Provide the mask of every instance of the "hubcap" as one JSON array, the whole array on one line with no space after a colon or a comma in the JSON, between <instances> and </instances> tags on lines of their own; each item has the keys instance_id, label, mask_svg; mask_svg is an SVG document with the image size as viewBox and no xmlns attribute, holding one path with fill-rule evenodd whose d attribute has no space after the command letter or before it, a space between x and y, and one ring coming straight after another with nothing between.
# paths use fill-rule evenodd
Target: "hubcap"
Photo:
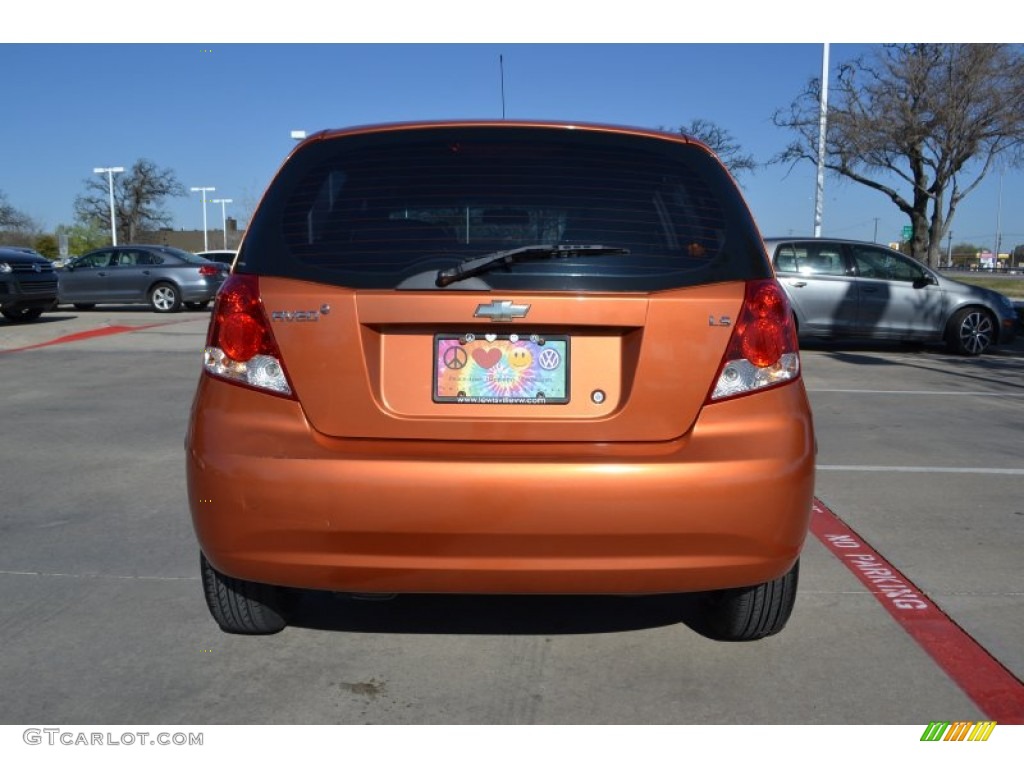
<instances>
[{"instance_id":1,"label":"hubcap","mask_svg":"<svg viewBox=\"0 0 1024 768\"><path fill-rule=\"evenodd\" d=\"M972 354L981 354L991 343L993 331L993 326L990 320L983 312L972 312L964 318L960 328L960 337L963 347Z\"/></svg>"},{"instance_id":2,"label":"hubcap","mask_svg":"<svg viewBox=\"0 0 1024 768\"><path fill-rule=\"evenodd\" d=\"M175 296L173 290L161 287L155 290L153 296L154 305L161 311L168 311L173 307Z\"/></svg>"}]
</instances>

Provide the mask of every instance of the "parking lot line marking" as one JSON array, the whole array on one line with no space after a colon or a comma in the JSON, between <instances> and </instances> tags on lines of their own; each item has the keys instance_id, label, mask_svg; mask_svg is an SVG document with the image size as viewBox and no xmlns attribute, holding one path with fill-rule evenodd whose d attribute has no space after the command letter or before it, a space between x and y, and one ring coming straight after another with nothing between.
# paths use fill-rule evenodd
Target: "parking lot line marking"
<instances>
[{"instance_id":1,"label":"parking lot line marking","mask_svg":"<svg viewBox=\"0 0 1024 768\"><path fill-rule=\"evenodd\" d=\"M827 471L875 472L920 473L961 474L1004 475L1024 475L1024 469L1018 468L964 467L924 467L872 465L817 465L816 469Z\"/></svg>"},{"instance_id":2,"label":"parking lot line marking","mask_svg":"<svg viewBox=\"0 0 1024 768\"><path fill-rule=\"evenodd\" d=\"M859 579L897 622L935 661L939 666L989 718L1005 724L1024 724L1024 684L947 615L912 582L874 549L820 500L815 498L810 529L822 544Z\"/></svg>"},{"instance_id":3,"label":"parking lot line marking","mask_svg":"<svg viewBox=\"0 0 1024 768\"><path fill-rule=\"evenodd\" d=\"M90 573L80 574L53 572L0 570L0 576L26 576L60 578L87 579L133 580L142 581L200 581L200 576L174 577L106 574Z\"/></svg>"},{"instance_id":4,"label":"parking lot line marking","mask_svg":"<svg viewBox=\"0 0 1024 768\"><path fill-rule=\"evenodd\" d=\"M193 320L179 320L156 323L139 326L128 326L114 325L70 334L43 342L4 350L0 350L0 353L19 352L60 344L80 341L122 333L133 332L187 322L193 322Z\"/></svg>"},{"instance_id":5,"label":"parking lot line marking","mask_svg":"<svg viewBox=\"0 0 1024 768\"><path fill-rule=\"evenodd\" d=\"M961 391L910 390L882 390L860 389L819 389L807 388L809 393L867 394L872 395L898 395L931 396L972 397L1024 397L1024 392ZM1017 388L1019 384L1006 382L1005 385Z\"/></svg>"}]
</instances>

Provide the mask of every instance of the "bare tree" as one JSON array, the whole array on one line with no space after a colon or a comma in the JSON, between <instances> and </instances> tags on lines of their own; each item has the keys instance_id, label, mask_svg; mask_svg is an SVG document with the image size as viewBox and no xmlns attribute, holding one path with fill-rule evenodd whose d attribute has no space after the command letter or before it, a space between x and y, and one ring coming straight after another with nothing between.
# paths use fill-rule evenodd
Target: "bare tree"
<instances>
[{"instance_id":1,"label":"bare tree","mask_svg":"<svg viewBox=\"0 0 1024 768\"><path fill-rule=\"evenodd\" d=\"M33 232L38 228L33 220L28 215L17 209L7 201L6 193L0 190L0 232L7 234L10 233L20 233Z\"/></svg>"},{"instance_id":2,"label":"bare tree","mask_svg":"<svg viewBox=\"0 0 1024 768\"><path fill-rule=\"evenodd\" d=\"M729 131L708 120L701 118L695 118L689 124L678 129L678 133L696 138L709 146L733 175L737 176L743 172L754 171L758 166L752 155L743 154L740 146Z\"/></svg>"},{"instance_id":3,"label":"bare tree","mask_svg":"<svg viewBox=\"0 0 1024 768\"><path fill-rule=\"evenodd\" d=\"M840 66L836 84L830 88L825 168L882 193L909 217L912 228L911 255L934 266L940 262L942 241L962 200L974 189L1001 158L1009 164L1020 164L1024 141L1024 59L1019 46L998 44L904 44L883 46ZM813 78L788 109L775 112L774 124L793 130L798 136L774 162L817 161L820 80Z\"/></svg>"},{"instance_id":4,"label":"bare tree","mask_svg":"<svg viewBox=\"0 0 1024 768\"><path fill-rule=\"evenodd\" d=\"M117 224L118 242L130 243L135 241L140 232L170 225L172 218L162 207L167 197L186 196L185 189L172 170L159 168L151 160L139 159L128 171L114 176L114 205ZM76 219L84 225L98 225L110 231L109 183L106 176L93 176L85 180L86 193L77 197L74 204Z\"/></svg>"}]
</instances>

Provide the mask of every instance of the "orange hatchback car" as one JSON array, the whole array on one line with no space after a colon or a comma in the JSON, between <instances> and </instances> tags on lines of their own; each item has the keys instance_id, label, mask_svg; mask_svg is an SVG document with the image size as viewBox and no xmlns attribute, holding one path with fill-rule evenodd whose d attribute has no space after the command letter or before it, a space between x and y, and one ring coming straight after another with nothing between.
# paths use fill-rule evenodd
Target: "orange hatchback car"
<instances>
[{"instance_id":1,"label":"orange hatchback car","mask_svg":"<svg viewBox=\"0 0 1024 768\"><path fill-rule=\"evenodd\" d=\"M186 441L188 489L207 604L226 632L255 634L279 631L287 624L289 587L378 596L402 593L615 594L703 593L708 635L723 640L753 640L778 632L790 617L812 502L815 441L790 308L776 281L754 222L733 180L709 149L693 139L641 129L546 122L464 121L370 126L318 133L298 145L271 182L246 233L231 275L217 297Z\"/></svg>"}]
</instances>

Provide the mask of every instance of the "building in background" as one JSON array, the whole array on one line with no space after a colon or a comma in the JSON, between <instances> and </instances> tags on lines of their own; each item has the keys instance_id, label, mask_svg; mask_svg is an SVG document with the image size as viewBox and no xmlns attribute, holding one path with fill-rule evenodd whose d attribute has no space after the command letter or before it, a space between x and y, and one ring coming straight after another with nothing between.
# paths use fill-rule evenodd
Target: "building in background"
<instances>
[{"instance_id":1,"label":"building in background","mask_svg":"<svg viewBox=\"0 0 1024 768\"><path fill-rule=\"evenodd\" d=\"M192 252L199 252L204 251L204 232L200 230L190 230L163 228L159 230L140 232L136 240L138 244L149 244L169 246ZM226 249L236 251L245 231L238 229L238 221L229 216L226 220L227 237L226 242ZM225 241L224 230L218 228L206 230L206 239L211 250L225 249Z\"/></svg>"}]
</instances>

